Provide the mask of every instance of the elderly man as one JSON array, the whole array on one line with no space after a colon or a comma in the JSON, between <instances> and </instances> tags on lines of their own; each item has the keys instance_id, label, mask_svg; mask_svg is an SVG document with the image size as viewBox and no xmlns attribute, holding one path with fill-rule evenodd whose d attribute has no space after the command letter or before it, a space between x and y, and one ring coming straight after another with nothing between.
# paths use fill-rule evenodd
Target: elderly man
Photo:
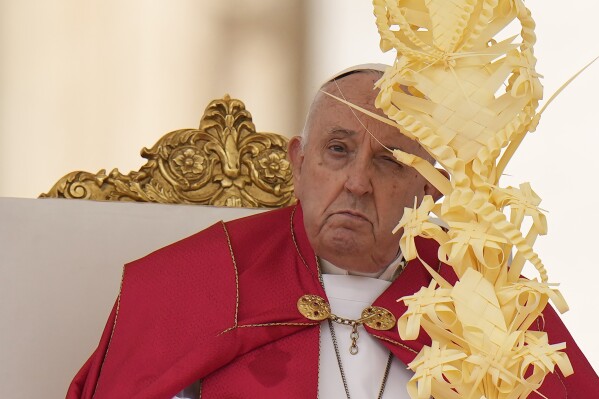
<instances>
[{"instance_id":1,"label":"elderly man","mask_svg":"<svg viewBox=\"0 0 599 399\"><path fill-rule=\"evenodd\" d=\"M404 367L430 340L423 334L415 341L401 341L394 324L406 307L395 299L413 293L430 282L430 276L417 260L405 264L399 251L398 237L390 233L406 208L427 194L439 195L415 170L397 163L385 147L428 157L420 146L387 125L358 112L321 92L312 103L303 138L292 138L289 147L299 205L227 223L221 223L126 266L120 294L98 348L73 381L66 398L170 398L175 397L230 398L366 398L383 397L408 398L405 386L412 373ZM598 378L553 311L547 310L544 318L553 339L567 342L567 352L577 373L566 379L556 373L547 378L541 390L549 398L585 397ZM381 76L381 71L359 68L338 76L321 89L376 113L374 83ZM440 266L432 239L419 241L421 257L449 279L455 279L448 267ZM375 314L374 323L365 322L363 315Z\"/></svg>"}]
</instances>

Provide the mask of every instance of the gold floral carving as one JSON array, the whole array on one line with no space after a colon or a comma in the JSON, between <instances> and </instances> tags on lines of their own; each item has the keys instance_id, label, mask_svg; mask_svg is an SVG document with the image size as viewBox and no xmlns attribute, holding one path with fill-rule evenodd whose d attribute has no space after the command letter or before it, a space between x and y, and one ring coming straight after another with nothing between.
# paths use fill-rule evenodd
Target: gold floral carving
<instances>
[{"instance_id":1,"label":"gold floral carving","mask_svg":"<svg viewBox=\"0 0 599 399\"><path fill-rule=\"evenodd\" d=\"M81 171L74 171L64 176L46 193L39 197L88 199L92 200L198 204L234 207L280 207L294 203L291 169L286 157L287 139L283 136L271 133L256 133L250 112L246 110L243 102L225 95L223 99L212 101L206 109L198 129L184 129L167 133L150 149L143 148L140 155L149 161L138 170L125 175L114 169L108 175L104 169L95 174Z\"/></svg>"}]
</instances>

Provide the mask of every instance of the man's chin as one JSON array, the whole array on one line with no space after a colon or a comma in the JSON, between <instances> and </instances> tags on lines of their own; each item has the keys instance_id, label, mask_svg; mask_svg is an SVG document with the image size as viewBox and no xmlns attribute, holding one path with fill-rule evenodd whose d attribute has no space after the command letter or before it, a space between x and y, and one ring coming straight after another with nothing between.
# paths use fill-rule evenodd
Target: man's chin
<instances>
[{"instance_id":1,"label":"man's chin","mask_svg":"<svg viewBox=\"0 0 599 399\"><path fill-rule=\"evenodd\" d=\"M372 262L370 255L372 252L372 245L365 245L355 240L355 237L348 237L345 235L337 235L323 242L316 249L316 254L332 263L336 266L350 271L375 272L377 268ZM357 270L366 268L373 269L369 271L365 270Z\"/></svg>"}]
</instances>

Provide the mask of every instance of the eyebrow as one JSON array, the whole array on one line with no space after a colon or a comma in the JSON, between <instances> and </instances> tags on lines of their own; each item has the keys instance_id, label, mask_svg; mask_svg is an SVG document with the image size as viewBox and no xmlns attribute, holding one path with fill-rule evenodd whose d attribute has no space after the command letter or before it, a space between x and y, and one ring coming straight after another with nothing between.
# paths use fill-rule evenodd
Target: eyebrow
<instances>
[{"instance_id":1,"label":"eyebrow","mask_svg":"<svg viewBox=\"0 0 599 399\"><path fill-rule=\"evenodd\" d=\"M349 137L354 136L358 133L354 130L349 129L338 126L333 126L329 131L329 135L339 134L339 133Z\"/></svg>"},{"instance_id":2,"label":"eyebrow","mask_svg":"<svg viewBox=\"0 0 599 399\"><path fill-rule=\"evenodd\" d=\"M329 130L329 135L342 134L348 137L351 137L356 135L358 133L354 130L345 128L338 126L334 126ZM384 144L386 148L390 149L391 151L395 150L399 150L404 151L401 147L390 145L383 143Z\"/></svg>"}]
</instances>

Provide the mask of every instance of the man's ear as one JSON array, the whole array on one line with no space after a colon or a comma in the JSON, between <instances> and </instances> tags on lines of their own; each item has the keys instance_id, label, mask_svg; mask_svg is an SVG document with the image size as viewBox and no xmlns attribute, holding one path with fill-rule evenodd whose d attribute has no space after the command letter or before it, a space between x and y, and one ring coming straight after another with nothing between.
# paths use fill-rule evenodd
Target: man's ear
<instances>
[{"instance_id":1,"label":"man's ear","mask_svg":"<svg viewBox=\"0 0 599 399\"><path fill-rule=\"evenodd\" d=\"M301 171L304 158L304 153L302 143L302 138L299 136L295 136L290 139L288 146L288 155L292 168L293 177L294 181L294 186L297 187L301 176Z\"/></svg>"},{"instance_id":2,"label":"man's ear","mask_svg":"<svg viewBox=\"0 0 599 399\"><path fill-rule=\"evenodd\" d=\"M432 183L427 182L425 186L424 191L425 195L431 195L433 198L436 203L443 195L438 189L431 184ZM448 180L450 179L450 175L449 174L446 170L439 168L436 169L445 176Z\"/></svg>"}]
</instances>

